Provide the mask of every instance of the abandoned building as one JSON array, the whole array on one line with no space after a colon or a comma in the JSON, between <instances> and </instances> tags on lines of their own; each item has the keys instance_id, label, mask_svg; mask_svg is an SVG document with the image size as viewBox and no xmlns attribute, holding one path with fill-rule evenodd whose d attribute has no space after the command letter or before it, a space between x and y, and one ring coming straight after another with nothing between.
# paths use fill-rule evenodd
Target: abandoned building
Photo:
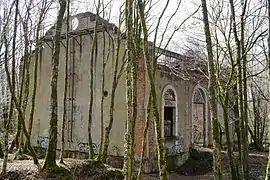
<instances>
[{"instance_id":1,"label":"abandoned building","mask_svg":"<svg viewBox=\"0 0 270 180\"><path fill-rule=\"evenodd\" d=\"M165 144L168 163L174 166L178 166L187 160L188 156L189 147L195 143L207 145L212 143L208 101L207 96L207 80L197 68L198 63L194 58L190 58L167 50L162 50L162 54L158 60L158 69L156 75L156 82L157 92L162 120L162 134ZM88 113L90 88L89 83L90 73L89 69L90 65L90 49L93 36L93 29L96 15L87 12L72 16L71 21L72 26L69 35L69 70L67 106L68 106L67 121L65 132L66 145L65 150L72 152L88 153ZM101 103L101 97L105 95L104 102L104 120L105 126L109 119L110 96L113 80L114 54L109 42L109 35L104 33L105 24L113 36L116 26L100 18L99 18L98 29L98 57L95 64L94 91L94 104L92 116L93 120L92 129L93 147L96 154L99 149L100 133ZM41 44L38 49L39 53L39 60L38 81L33 129L31 140L32 145L38 147L47 148L49 137L50 105L50 95L51 67L52 46L53 32L52 27L41 40ZM115 96L114 122L110 136L109 155L114 156L123 156L126 113L126 83L125 74L124 72L119 81ZM142 58L139 62L138 88L137 97L138 106L136 130L136 159L140 155L144 124L147 116L147 108L149 92L149 85L144 61ZM58 126L60 131L63 111L63 103L65 68L65 39L66 27L64 23L62 28L63 38L61 45L59 70L58 89ZM156 152L154 123L152 122L149 128L147 140L146 157L149 160L156 158ZM104 53L109 54L104 71L105 90L102 93L102 72ZM125 43L121 43L120 48L120 59L119 68L120 70L125 48ZM60 134L58 130L58 147L60 150ZM30 89L33 88L33 80L30 79ZM29 114L29 108L26 112L27 117ZM33 78L33 69L31 72L31 78ZM153 169L149 163L148 167ZM103 38L106 40L104 45ZM105 51L101 50L105 47ZM34 63L30 64L34 67Z\"/></svg>"}]
</instances>

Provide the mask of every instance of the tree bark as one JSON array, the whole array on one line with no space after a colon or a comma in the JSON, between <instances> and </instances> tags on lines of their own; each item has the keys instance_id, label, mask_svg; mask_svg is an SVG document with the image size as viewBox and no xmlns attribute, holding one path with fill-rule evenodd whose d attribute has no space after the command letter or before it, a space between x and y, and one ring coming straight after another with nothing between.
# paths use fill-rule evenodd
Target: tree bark
<instances>
[{"instance_id":1,"label":"tree bark","mask_svg":"<svg viewBox=\"0 0 270 180\"><path fill-rule=\"evenodd\" d=\"M89 153L89 159L93 159L94 157L94 152L92 144L93 144L92 139L92 135L91 131L92 127L92 116L93 112L94 94L94 84L96 68L97 54L97 44L98 46L97 39L97 29L99 14L100 4L100 0L98 2L98 4L96 18L95 17L94 33L91 46L90 66L90 95L88 121L88 142L89 150L88 155ZM94 63L95 61L95 65Z\"/></svg>"},{"instance_id":2,"label":"tree bark","mask_svg":"<svg viewBox=\"0 0 270 180\"><path fill-rule=\"evenodd\" d=\"M58 101L57 88L58 82L59 60L61 36L61 33L63 18L65 12L66 4L66 0L59 0L60 6L60 7L57 18L54 41L54 49L52 59L52 67L51 88L51 112L49 140L49 144L47 150L45 159L44 168L46 170L53 170L56 166L57 168L56 161L56 157L57 139L57 135L58 127L57 129L58 117Z\"/></svg>"},{"instance_id":3,"label":"tree bark","mask_svg":"<svg viewBox=\"0 0 270 180\"><path fill-rule=\"evenodd\" d=\"M208 84L210 104L210 109L212 125L212 130L214 145L213 157L214 161L213 160L214 166L214 176L216 180L220 180L222 179L221 158L220 139L219 130L219 125L217 111L216 89L217 89L216 79L215 72L215 64L213 56L212 44L208 18L208 14L206 0L201 0L202 4L203 17L204 27L205 36L207 48L208 62L209 83L210 84Z\"/></svg>"},{"instance_id":4,"label":"tree bark","mask_svg":"<svg viewBox=\"0 0 270 180\"><path fill-rule=\"evenodd\" d=\"M144 56L146 63L148 76L150 83L150 89L152 97L153 109L153 114L155 119L155 123L156 139L158 155L159 175L160 179L165 180L169 179L168 178L166 167L166 162L164 144L164 140L162 136L161 121L161 119L159 111L160 111L157 98L155 79L156 73L156 59L155 54L150 55L149 51L148 34L147 26L146 25L145 14L144 10L145 6L141 0L138 1L139 14L142 27L143 37L143 48Z\"/></svg>"},{"instance_id":5,"label":"tree bark","mask_svg":"<svg viewBox=\"0 0 270 180\"><path fill-rule=\"evenodd\" d=\"M70 23L69 25L70 15L70 0L67 0L66 13L67 11L66 22L66 44L65 61L65 74L64 89L63 106L63 115L62 119L61 136L61 146L60 159L60 163L64 163L63 158L64 158L65 140L65 129L67 114L67 100L68 82L68 73L69 55L69 37L68 32L69 34L69 29Z\"/></svg>"}]
</instances>

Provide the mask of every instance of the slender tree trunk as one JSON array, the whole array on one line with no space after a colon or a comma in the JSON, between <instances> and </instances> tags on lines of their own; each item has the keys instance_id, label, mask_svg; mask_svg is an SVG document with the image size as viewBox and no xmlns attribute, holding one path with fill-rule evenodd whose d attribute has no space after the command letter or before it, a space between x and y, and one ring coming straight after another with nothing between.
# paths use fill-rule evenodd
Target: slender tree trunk
<instances>
[{"instance_id":1,"label":"slender tree trunk","mask_svg":"<svg viewBox=\"0 0 270 180\"><path fill-rule=\"evenodd\" d=\"M115 98L116 88L117 88L120 77L120 73L122 73L118 71L119 65L119 59L120 41L120 32L121 31L117 32L117 38L116 42L113 42L112 45L113 52L116 51L114 59L115 62L114 65L113 79L111 91L110 101L109 118L109 124L106 126L105 131L104 142L102 148L102 153L101 160L104 164L106 161L108 148L109 146L109 138L112 127L114 120L114 114ZM116 48L115 50L115 46L116 44Z\"/></svg>"},{"instance_id":2,"label":"slender tree trunk","mask_svg":"<svg viewBox=\"0 0 270 180\"><path fill-rule=\"evenodd\" d=\"M24 117L25 119L25 114L28 102L29 93L29 89L30 73L29 74L30 63L29 44L29 37L28 32L29 34L28 23L29 19L30 7L32 3L32 0L28 2L30 3L29 4L27 10L27 16L25 22L23 22L23 26L25 45L24 59L23 57L25 65L24 64L25 71L25 75L23 72L23 76L25 76L25 84L20 84L25 88L21 88L25 90L24 91L21 98L22 111L24 112ZM23 148L23 151L21 152L26 153L28 149L27 148L26 144L27 143L23 144L24 142L21 138L20 142L22 143L18 146ZM29 131L29 135L31 138L31 135ZM22 148L19 148L19 152L20 150Z\"/></svg>"},{"instance_id":3,"label":"slender tree trunk","mask_svg":"<svg viewBox=\"0 0 270 180\"><path fill-rule=\"evenodd\" d=\"M13 110L14 104L11 98L11 101L9 109L8 117L4 117L4 125L5 129L4 136L4 158L2 168L1 175L1 179L4 179L4 175L6 174L7 165L8 155L8 145L9 127L11 120L13 117ZM8 66L8 59L9 47L7 39L6 31L4 30L5 31L4 34L5 53L5 67L9 67ZM12 79L14 79L13 76ZM12 74L14 75L13 72ZM4 68L6 69L8 68ZM6 108L5 106L4 108Z\"/></svg>"},{"instance_id":4,"label":"slender tree trunk","mask_svg":"<svg viewBox=\"0 0 270 180\"><path fill-rule=\"evenodd\" d=\"M242 147L243 152L242 155L243 163L242 161L243 168L243 172L244 178L245 180L249 179L249 175L248 156L248 112L247 85L247 62L245 42L244 36L245 30L245 22L244 18L246 10L246 4L247 4L246 0L241 0L242 11L241 20L240 25L241 23L241 40L240 40L242 59L243 65L242 63L243 72L243 76L242 80L243 80L242 84L243 90L243 102L242 100L243 106L243 114L241 126L243 138L242 139L242 143L243 149ZM239 69L241 68L239 65ZM240 87L240 83L239 81L239 85Z\"/></svg>"},{"instance_id":5,"label":"slender tree trunk","mask_svg":"<svg viewBox=\"0 0 270 180\"><path fill-rule=\"evenodd\" d=\"M230 164L231 173L232 177L232 180L237 180L239 179L236 166L235 167L235 162L233 153L230 134L229 129L229 96L229 91L227 91L225 92L224 103L223 110L223 114L225 129L227 144L227 148Z\"/></svg>"},{"instance_id":6,"label":"slender tree trunk","mask_svg":"<svg viewBox=\"0 0 270 180\"><path fill-rule=\"evenodd\" d=\"M102 68L102 82L101 86L102 94L100 108L101 108L100 117L101 115L100 130L100 146L98 155L97 160L100 161L102 156L102 149L104 145L104 100L106 95L107 97L107 94L105 94L105 70L108 59L110 54L111 40L109 40L109 43L107 57L105 57L106 47L106 40L105 31L103 31L103 51ZM105 17L103 12L103 14L103 20ZM103 8L104 10L104 7Z\"/></svg>"},{"instance_id":7,"label":"slender tree trunk","mask_svg":"<svg viewBox=\"0 0 270 180\"><path fill-rule=\"evenodd\" d=\"M56 162L56 155L57 141L57 137L58 109L58 97L57 92L59 61L60 48L62 23L66 7L66 0L59 0L60 6L60 7L57 18L54 41L54 50L52 58L52 67L51 88L51 112L50 127L49 144L47 150L45 159L44 168L46 170L51 170L57 167Z\"/></svg>"},{"instance_id":8,"label":"slender tree trunk","mask_svg":"<svg viewBox=\"0 0 270 180\"><path fill-rule=\"evenodd\" d=\"M91 72L90 79L90 98L89 105L88 128L88 137L89 155L89 159L93 159L94 157L94 152L92 144L92 135L91 131L92 127L92 121L94 97L94 83L96 68L96 62L95 64L93 63L97 61L97 44L98 46L97 39L97 29L99 14L100 4L100 0L98 2L98 4L96 18L95 20L94 33L91 46L91 50L90 65L90 74Z\"/></svg>"},{"instance_id":9,"label":"slender tree trunk","mask_svg":"<svg viewBox=\"0 0 270 180\"><path fill-rule=\"evenodd\" d=\"M32 93L31 104L31 108L29 117L29 121L28 128L29 136L31 137L32 132L33 120L35 110L36 96L37 80L38 64L39 54L41 50L41 47L39 47L39 51L38 48L35 53L34 75L33 86ZM39 15L39 19L37 23L36 35L35 39L37 46L40 46L40 42L39 41L41 28L41 24L43 19L44 14L43 16L44 11L42 10Z\"/></svg>"},{"instance_id":10,"label":"slender tree trunk","mask_svg":"<svg viewBox=\"0 0 270 180\"><path fill-rule=\"evenodd\" d=\"M8 144L9 128L11 120L13 117L13 109L14 105L13 101L15 93L15 65L16 55L15 57L16 39L17 27L19 8L19 0L16 0L15 3L15 11L13 35L12 48L12 65L11 69L12 73L12 77L11 78L13 80L8 79L9 78L10 78L8 71L9 71L8 64L9 46L8 37L7 33L8 34L7 30L8 24L6 24L3 30L4 35L3 36L5 48L5 55L4 60L5 60L4 64L6 73L7 74L7 80L9 80L9 88L12 95L11 97L11 101L9 111L8 118L5 118L4 121L5 132L4 135L4 148L5 148L3 164L1 174L1 179L4 179L4 177L6 173L8 156ZM5 22L8 23L8 22L9 21Z\"/></svg>"},{"instance_id":11,"label":"slender tree trunk","mask_svg":"<svg viewBox=\"0 0 270 180\"><path fill-rule=\"evenodd\" d=\"M134 21L133 20L133 15L134 1L132 0L128 0L126 1L125 12L125 30L127 38L127 42L126 46L127 52L127 58L126 79L126 91L127 109L127 113L126 130L124 138L125 138L125 143L124 162L123 169L125 178L126 180L130 180L132 179L133 169L133 158L131 152L132 152L131 147L132 149L132 133L133 127L132 127L134 119L133 120L134 114L133 115L134 107L133 109L134 103L134 97L133 76L134 56L135 56L133 48L134 48L133 43L134 38L133 36L132 29Z\"/></svg>"},{"instance_id":12,"label":"slender tree trunk","mask_svg":"<svg viewBox=\"0 0 270 180\"><path fill-rule=\"evenodd\" d=\"M65 140L65 127L67 115L67 100L68 82L68 72L69 54L69 34L68 36L69 31L70 9L69 11L70 6L70 2L71 1L67 0L67 5L66 10L67 14L66 19L66 44L65 61L65 76L64 89L63 106L63 115L62 119L61 136L61 146L60 159L60 163L64 163L63 158L64 158Z\"/></svg>"},{"instance_id":13,"label":"slender tree trunk","mask_svg":"<svg viewBox=\"0 0 270 180\"><path fill-rule=\"evenodd\" d=\"M208 58L208 62L209 82L209 90L210 108L212 120L212 131L214 143L213 160L214 158L213 164L214 162L214 175L216 180L221 180L222 178L221 159L221 155L219 132L219 125L217 111L216 88L217 90L215 71L215 63L213 58L213 54L211 36L210 30L209 26L208 15L206 0L201 0L202 4L203 18L204 24L204 28L206 41Z\"/></svg>"},{"instance_id":14,"label":"slender tree trunk","mask_svg":"<svg viewBox=\"0 0 270 180\"><path fill-rule=\"evenodd\" d=\"M153 109L153 114L155 119L155 123L156 139L158 155L159 175L160 179L164 180L168 179L166 167L166 162L164 144L164 140L162 137L161 130L162 132L161 125L161 119L159 111L160 111L157 99L155 80L156 73L156 67L155 62L156 64L155 54L154 54L152 59L150 54L149 55L148 36L148 30L147 30L145 17L144 6L143 2L140 0L138 2L139 13L142 27L143 37L143 47L144 57L146 61L148 77L150 81L150 89L152 97Z\"/></svg>"},{"instance_id":15,"label":"slender tree trunk","mask_svg":"<svg viewBox=\"0 0 270 180\"><path fill-rule=\"evenodd\" d=\"M238 159L238 161L236 161L236 164L238 171L239 178L241 179L241 175L242 176L239 170L239 166L241 169L241 155L242 149L241 151L242 147L241 144L242 140L241 142L242 137L240 127L239 109L239 105L238 104L239 102L238 97L239 99L237 88L237 84L235 84L233 88L233 92L235 97L235 103L233 108L234 112L235 122L235 128L237 140Z\"/></svg>"},{"instance_id":16,"label":"slender tree trunk","mask_svg":"<svg viewBox=\"0 0 270 180\"><path fill-rule=\"evenodd\" d=\"M141 54L141 49L142 51L141 44L141 27L139 23L140 18L139 13L139 9L137 8L133 8L133 16L134 20L133 27L134 34L132 44L133 42L132 55L133 53L132 62L132 117L130 143L131 143L130 152L130 161L128 167L130 168L128 169L129 173L128 173L131 178L133 177L134 166L135 146L136 148L135 139L136 133L135 131L137 119L137 91L138 85L137 87L138 79L138 74L139 62L142 57Z\"/></svg>"},{"instance_id":17,"label":"slender tree trunk","mask_svg":"<svg viewBox=\"0 0 270 180\"><path fill-rule=\"evenodd\" d=\"M241 52L244 58L244 52L242 52L244 48L242 47L244 39L243 32L244 34L244 23L242 18L241 21L241 37L240 41L237 33L236 18L234 5L234 1L230 0L230 5L232 17L233 24L232 25L237 51L237 61L238 71L237 75L238 83L238 101L239 109L238 107L239 113L239 120L241 135L241 158L240 165L241 169L240 176L244 175L243 176L243 178L246 179L248 175L247 168L248 167L247 163L247 146L246 127L245 123L246 123L245 119L244 108L244 101L243 96L244 98L243 85L243 60L241 57ZM242 15L243 16L245 11L246 10L243 10ZM242 2L244 1L240 1L243 6Z\"/></svg>"}]
</instances>

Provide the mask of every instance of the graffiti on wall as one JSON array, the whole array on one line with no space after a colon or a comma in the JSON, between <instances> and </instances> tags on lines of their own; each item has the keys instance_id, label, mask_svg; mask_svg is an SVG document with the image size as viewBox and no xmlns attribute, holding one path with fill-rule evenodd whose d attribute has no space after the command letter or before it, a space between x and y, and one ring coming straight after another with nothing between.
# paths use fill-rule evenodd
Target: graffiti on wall
<instances>
[{"instance_id":1,"label":"graffiti on wall","mask_svg":"<svg viewBox=\"0 0 270 180\"><path fill-rule=\"evenodd\" d=\"M49 143L49 137L45 136L38 136L37 140L37 144L38 146L43 148L47 148Z\"/></svg>"},{"instance_id":2,"label":"graffiti on wall","mask_svg":"<svg viewBox=\"0 0 270 180\"><path fill-rule=\"evenodd\" d=\"M78 151L81 152L88 153L89 149L88 143L83 142L79 142L81 143L78 143ZM93 142L92 145L94 152L94 153L98 153L99 149L99 144Z\"/></svg>"},{"instance_id":3,"label":"graffiti on wall","mask_svg":"<svg viewBox=\"0 0 270 180\"><path fill-rule=\"evenodd\" d=\"M181 144L176 144L178 145L169 146L171 147L166 147L166 151L168 155L175 155L180 154L184 152L184 146Z\"/></svg>"}]
</instances>

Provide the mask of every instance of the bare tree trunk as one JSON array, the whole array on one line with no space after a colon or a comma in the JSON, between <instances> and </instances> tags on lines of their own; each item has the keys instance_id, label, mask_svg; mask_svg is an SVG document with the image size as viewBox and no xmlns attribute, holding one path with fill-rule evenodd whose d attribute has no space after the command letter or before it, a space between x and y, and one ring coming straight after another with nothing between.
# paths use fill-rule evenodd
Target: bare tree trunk
<instances>
[{"instance_id":1,"label":"bare tree trunk","mask_svg":"<svg viewBox=\"0 0 270 180\"><path fill-rule=\"evenodd\" d=\"M121 66L121 68L122 69L118 70L119 66L119 61L120 43L120 39L121 33L119 30L117 33L116 41L115 39L113 43L112 41L112 50L115 55L113 55L114 59L113 76L113 80L112 84L110 100L109 119L109 124L105 127L104 142L102 148L101 162L106 162L108 148L109 146L109 138L112 127L114 120L114 115L115 97L116 89L124 67L124 62ZM119 25L121 21L120 17L119 16ZM122 61L125 57L125 55L124 55ZM115 50L115 46L116 44L116 48ZM112 37L111 38L113 41Z\"/></svg>"},{"instance_id":2,"label":"bare tree trunk","mask_svg":"<svg viewBox=\"0 0 270 180\"><path fill-rule=\"evenodd\" d=\"M209 83L209 91L210 107L212 122L212 131L214 143L214 152L213 156L214 162L213 160L214 166L214 175L216 180L221 180L222 178L221 159L221 155L219 131L219 125L217 111L216 88L217 90L215 71L215 63L213 58L213 54L211 36L210 30L209 26L208 15L206 0L201 0L202 4L203 17L204 25L205 36L207 48L208 60Z\"/></svg>"},{"instance_id":3,"label":"bare tree trunk","mask_svg":"<svg viewBox=\"0 0 270 180\"><path fill-rule=\"evenodd\" d=\"M139 13L142 27L143 37L143 48L144 56L146 61L148 77L150 81L150 89L152 97L153 108L153 112L155 120L156 141L157 145L158 156L159 174L160 179L164 180L168 179L166 167L166 162L164 145L164 141L162 137L161 130L162 132L161 125L161 119L158 106L155 81L156 71L156 63L155 54L151 55L153 56L152 58L149 52L148 39L148 31L146 25L145 14L144 10L145 6L141 0L139 0L138 3Z\"/></svg>"},{"instance_id":4,"label":"bare tree trunk","mask_svg":"<svg viewBox=\"0 0 270 180\"><path fill-rule=\"evenodd\" d=\"M93 63L97 61L97 44L98 46L97 39L97 28L99 15L100 5L100 0L98 2L98 6L96 10L97 12L95 22L93 39L92 40L91 48L90 67L90 74L91 72L90 79L90 95L88 120L88 137L89 155L89 159L93 159L94 157L94 152L92 144L92 132L91 134L92 124L93 107L94 97L94 80L96 69L96 62L95 64Z\"/></svg>"},{"instance_id":5,"label":"bare tree trunk","mask_svg":"<svg viewBox=\"0 0 270 180\"><path fill-rule=\"evenodd\" d=\"M242 12L240 26L241 24L241 38L240 43L241 47L242 57L243 65L242 63L243 73L243 80L242 84L243 88L243 117L241 126L243 138L242 139L242 144L243 148L241 149L243 150L242 157L243 155L242 159L243 171L244 179L249 179L249 174L248 155L248 112L247 85L247 62L245 41L244 37L245 29L245 22L244 18L246 10L247 2L247 0L241 0ZM240 66L239 69L241 68Z\"/></svg>"},{"instance_id":6,"label":"bare tree trunk","mask_svg":"<svg viewBox=\"0 0 270 180\"><path fill-rule=\"evenodd\" d=\"M25 91L22 91L22 92L20 101L22 110L25 114L27 108L29 92L29 87L30 75L29 71L30 65L30 61L29 44L30 46L29 38L29 34L28 36L29 30L28 23L30 19L30 9L33 1L31 0L30 0L28 5L27 6L27 12L25 20L23 20L23 24L24 38L25 42L24 43L24 55L23 59L24 63L22 78L24 79L24 75L25 77L25 85L23 81L22 80L21 89ZM27 148L26 144L27 143L23 144L24 142L22 138L20 141L20 142L18 150L19 150L19 155L21 150L20 150L22 147L22 153L26 153L28 149ZM30 132L29 135L31 138ZM25 115L24 113L24 117L25 119Z\"/></svg>"},{"instance_id":7,"label":"bare tree trunk","mask_svg":"<svg viewBox=\"0 0 270 180\"><path fill-rule=\"evenodd\" d=\"M123 169L124 175L126 180L130 180L132 179L132 175L130 171L130 164L132 160L131 153L130 155L131 149L131 133L132 129L133 111L132 104L133 100L132 75L133 56L132 52L133 44L133 37L131 32L132 30L133 20L133 16L132 11L134 6L133 5L133 0L128 0L126 1L125 12L125 26L126 30L125 30L127 38L127 43L126 47L127 51L127 58L126 79L126 90L127 110L126 130L124 138L125 140L124 162Z\"/></svg>"},{"instance_id":8,"label":"bare tree trunk","mask_svg":"<svg viewBox=\"0 0 270 180\"><path fill-rule=\"evenodd\" d=\"M9 127L11 120L13 117L13 115L14 103L11 101L9 109L8 117L4 117L4 125L5 129L4 136L4 158L2 168L1 175L1 179L4 179L4 175L6 174L7 165L8 155L8 140L9 132L8 134L9 128ZM6 70L8 67L8 59L9 47L7 39L6 30L4 30L4 38L3 36L5 47L5 64ZM14 77L15 74L12 73ZM14 79L13 76L12 79ZM14 72L13 70L12 72Z\"/></svg>"},{"instance_id":9,"label":"bare tree trunk","mask_svg":"<svg viewBox=\"0 0 270 180\"><path fill-rule=\"evenodd\" d=\"M244 34L243 36L244 30L244 26L243 17L242 17L245 13L245 9L244 7L242 13L241 18L241 37L240 41L237 33L236 20L236 18L234 4L234 0L230 0L230 5L233 23L233 30L237 51L237 60L238 72L237 76L238 82L238 101L239 109L238 107L239 113L239 120L240 128L241 134L240 132L241 138L241 149L238 151L241 151L241 156L240 165L241 169L240 176L244 175L243 176L243 178L246 179L248 178L248 172L247 151L246 122L245 118L247 118L244 113L244 101L243 96L244 98L243 85L243 59L245 55L243 54L246 52L243 52L244 48L245 47L241 47L244 45ZM243 1L241 1L242 7L243 5ZM243 57L242 59L241 57L241 52Z\"/></svg>"},{"instance_id":10,"label":"bare tree trunk","mask_svg":"<svg viewBox=\"0 0 270 180\"><path fill-rule=\"evenodd\" d=\"M46 10L47 12L47 0L42 2L42 6L40 11L37 23L35 38L36 45L37 45L35 53L34 75L33 85L31 102L31 108L29 117L29 121L28 128L29 136L31 137L32 132L33 120L35 108L36 98L37 79L38 67L39 54L41 53L41 49L42 49L41 45L39 41L41 28L42 20L43 22L45 15Z\"/></svg>"},{"instance_id":11,"label":"bare tree trunk","mask_svg":"<svg viewBox=\"0 0 270 180\"><path fill-rule=\"evenodd\" d=\"M229 96L229 92L228 89L225 93L223 109L223 113L225 129L227 144L227 148L230 164L231 173L232 177L232 180L238 180L239 178L234 158L233 153L230 134L229 129Z\"/></svg>"},{"instance_id":12,"label":"bare tree trunk","mask_svg":"<svg viewBox=\"0 0 270 180\"><path fill-rule=\"evenodd\" d=\"M56 161L56 155L57 141L57 137L58 109L58 97L57 92L59 60L60 48L61 36L62 22L66 7L66 0L59 0L60 6L60 7L57 18L54 41L54 50L52 58L52 67L51 88L51 112L50 127L49 144L47 150L45 159L44 168L46 170L53 170L56 166L57 168Z\"/></svg>"},{"instance_id":13,"label":"bare tree trunk","mask_svg":"<svg viewBox=\"0 0 270 180\"><path fill-rule=\"evenodd\" d=\"M67 13L66 20L66 50L65 59L66 57L65 66L65 76L64 89L63 106L63 115L62 119L61 136L61 146L60 159L60 163L64 163L63 158L64 158L65 140L65 127L67 115L67 100L68 82L68 72L69 54L69 34L68 36L69 30L70 10L70 2L71 1L67 0L67 5L66 9Z\"/></svg>"},{"instance_id":14,"label":"bare tree trunk","mask_svg":"<svg viewBox=\"0 0 270 180\"><path fill-rule=\"evenodd\" d=\"M14 104L13 102L15 90L15 60L16 37L18 21L19 5L19 0L16 0L15 3L15 12L13 33L12 50L12 67L11 69L12 73L11 82L9 78L9 88L12 95L11 97L11 101L9 111L8 118L5 118L4 121L5 132L4 137L4 146L5 150L4 153L4 157L2 169L1 174L1 179L4 179L4 177L6 173L8 156L8 139L9 133L8 133L11 120L13 117L13 110ZM8 19L3 30L4 35L3 36L5 48L5 55L4 60L5 60L4 64L5 66L5 70L7 74L7 79L8 77L10 78L9 74L7 72L9 71L8 64L9 47L7 27L8 27L8 21L9 23Z\"/></svg>"},{"instance_id":15,"label":"bare tree trunk","mask_svg":"<svg viewBox=\"0 0 270 180\"><path fill-rule=\"evenodd\" d=\"M102 94L100 108L101 108L100 117L101 115L100 134L100 146L98 155L97 160L100 161L102 157L102 149L104 146L104 100L107 95L108 92L105 93L105 73L106 65L108 61L111 49L111 38L109 38L108 52L106 57L105 58L106 46L106 40L105 31L103 31L103 49L102 70L102 82L101 86ZM105 7L103 2L103 19L105 19L104 11ZM112 46L114 47L114 45ZM114 48L113 49L114 52Z\"/></svg>"}]
</instances>

